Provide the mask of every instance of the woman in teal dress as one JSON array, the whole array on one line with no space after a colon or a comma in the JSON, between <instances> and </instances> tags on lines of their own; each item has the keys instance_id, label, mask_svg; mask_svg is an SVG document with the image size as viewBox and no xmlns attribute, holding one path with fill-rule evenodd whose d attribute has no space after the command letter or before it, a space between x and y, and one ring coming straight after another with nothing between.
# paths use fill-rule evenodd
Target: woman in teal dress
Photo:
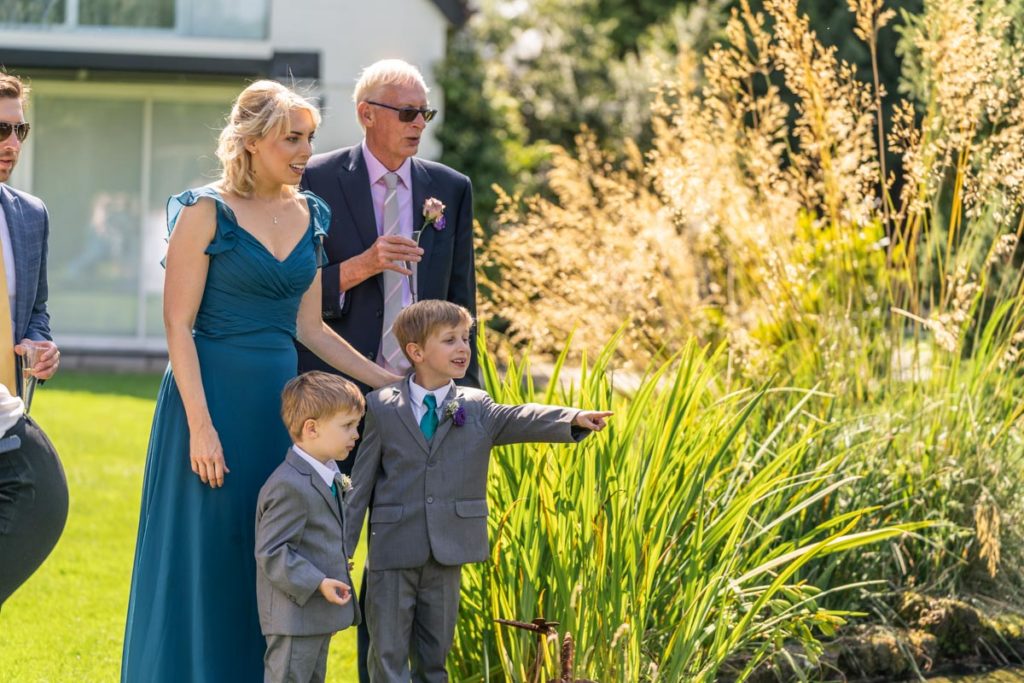
<instances>
[{"instance_id":1,"label":"woman in teal dress","mask_svg":"<svg viewBox=\"0 0 1024 683\"><path fill-rule=\"evenodd\" d=\"M219 183L181 193L168 201L169 243L166 262L164 313L170 363L159 392L148 451L120 679L128 683L210 683L262 681L265 643L260 631L255 596L254 525L257 492L289 448L290 440L279 414L281 389L296 372L295 338L343 372L376 387L399 379L359 355L321 321L321 287L318 263L330 217L329 207L313 194L296 192L320 115L311 104L280 84L263 80L248 87L237 99L217 150L223 173Z\"/></svg>"}]
</instances>

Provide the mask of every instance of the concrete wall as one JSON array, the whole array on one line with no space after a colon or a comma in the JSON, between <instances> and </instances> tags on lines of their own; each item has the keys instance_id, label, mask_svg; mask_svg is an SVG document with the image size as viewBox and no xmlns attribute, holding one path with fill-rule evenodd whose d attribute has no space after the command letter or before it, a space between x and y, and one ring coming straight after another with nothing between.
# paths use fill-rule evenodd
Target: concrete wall
<instances>
[{"instance_id":1,"label":"concrete wall","mask_svg":"<svg viewBox=\"0 0 1024 683\"><path fill-rule=\"evenodd\" d=\"M400 58L419 66L427 81L432 105L440 109L441 97L433 79L433 67L444 58L448 23L432 0L374 0L370 3L351 0L272 0L270 43L279 51L318 49L321 53L321 92L324 108L324 122L318 135L317 148L322 151L361 140L362 134L355 117L351 93L361 69L380 59ZM441 151L431 132L440 122L436 119L429 126L419 153L434 159Z\"/></svg>"},{"instance_id":2,"label":"concrete wall","mask_svg":"<svg viewBox=\"0 0 1024 683\"><path fill-rule=\"evenodd\" d=\"M423 72L431 91L431 105L440 108L441 97L433 79L433 68L444 57L448 22L432 0L373 0L366 2L351 0L269 0L269 34L265 40L221 39L184 36L170 32L105 29L66 30L59 26L38 30L30 28L0 29L0 61L5 49L48 50L68 53L66 68L76 68L75 52L125 54L125 69L132 69L131 55L163 55L193 57L267 59L275 52L318 52L321 56L320 66L321 78L316 91L324 106L324 122L317 139L320 151L357 142L361 137L351 100L353 86L361 70L372 62L385 58L402 58L418 66ZM424 136L420 154L429 158L437 157L441 151L432 133L443 116L443 111ZM153 74L153 81L167 80L167 75Z\"/></svg>"}]
</instances>

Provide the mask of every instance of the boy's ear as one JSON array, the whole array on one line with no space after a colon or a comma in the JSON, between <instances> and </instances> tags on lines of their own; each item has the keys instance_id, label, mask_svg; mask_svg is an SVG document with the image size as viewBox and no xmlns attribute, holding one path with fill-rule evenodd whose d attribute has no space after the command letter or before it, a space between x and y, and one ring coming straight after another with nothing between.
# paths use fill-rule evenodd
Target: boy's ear
<instances>
[{"instance_id":1,"label":"boy's ear","mask_svg":"<svg viewBox=\"0 0 1024 683\"><path fill-rule=\"evenodd\" d=\"M316 438L318 434L318 426L317 421L313 418L307 418L304 422L302 426L301 432L304 439Z\"/></svg>"},{"instance_id":2,"label":"boy's ear","mask_svg":"<svg viewBox=\"0 0 1024 683\"><path fill-rule=\"evenodd\" d=\"M409 342L406 346L405 350L409 358L415 363L422 362L423 356L422 348L415 342Z\"/></svg>"}]
</instances>

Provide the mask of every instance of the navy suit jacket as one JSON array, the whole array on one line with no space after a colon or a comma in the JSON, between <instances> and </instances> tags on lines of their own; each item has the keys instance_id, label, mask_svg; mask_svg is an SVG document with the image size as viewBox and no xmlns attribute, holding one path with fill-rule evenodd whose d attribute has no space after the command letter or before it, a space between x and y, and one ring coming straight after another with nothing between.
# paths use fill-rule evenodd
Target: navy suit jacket
<instances>
[{"instance_id":1,"label":"navy suit jacket","mask_svg":"<svg viewBox=\"0 0 1024 683\"><path fill-rule=\"evenodd\" d=\"M46 263L49 226L46 207L40 199L0 183L0 206L3 210L10 235L15 264L16 291L15 296L15 309L12 313L16 341L26 338L39 341L52 339L46 303L48 296Z\"/></svg>"},{"instance_id":2,"label":"navy suit jacket","mask_svg":"<svg viewBox=\"0 0 1024 683\"><path fill-rule=\"evenodd\" d=\"M308 162L301 186L323 198L332 210L331 225L324 243L327 259L322 274L322 310L324 321L369 360L375 360L381 344L384 304L383 279L380 273L345 291L344 303L340 305L340 263L366 251L378 237L367 168L360 145L313 156ZM469 178L445 165L413 157L412 161L413 229L420 230L423 225L422 207L427 198L436 198L445 204L446 226L441 230L427 229L421 234L420 245L425 251L417 271L417 299L442 299L464 306L475 316L476 308L476 289L473 238L472 186ZM299 370L333 370L308 350L299 347ZM463 384L480 387L480 380L475 341L473 339L471 363ZM360 384L365 393L369 388Z\"/></svg>"}]
</instances>

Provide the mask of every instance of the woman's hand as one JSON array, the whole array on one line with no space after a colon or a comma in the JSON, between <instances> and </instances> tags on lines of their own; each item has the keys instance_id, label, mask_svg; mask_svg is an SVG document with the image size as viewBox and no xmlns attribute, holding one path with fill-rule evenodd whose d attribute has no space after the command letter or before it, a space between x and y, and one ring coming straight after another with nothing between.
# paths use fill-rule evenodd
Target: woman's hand
<instances>
[{"instance_id":1,"label":"woman's hand","mask_svg":"<svg viewBox=\"0 0 1024 683\"><path fill-rule=\"evenodd\" d=\"M226 465L218 434L212 424L190 432L190 459L193 472L197 474L203 483L213 488L223 487L225 474L230 472Z\"/></svg>"},{"instance_id":2,"label":"woman's hand","mask_svg":"<svg viewBox=\"0 0 1024 683\"><path fill-rule=\"evenodd\" d=\"M375 389L402 381L405 378L401 375L397 375L388 371L384 371L386 376L382 384L373 387Z\"/></svg>"}]
</instances>

